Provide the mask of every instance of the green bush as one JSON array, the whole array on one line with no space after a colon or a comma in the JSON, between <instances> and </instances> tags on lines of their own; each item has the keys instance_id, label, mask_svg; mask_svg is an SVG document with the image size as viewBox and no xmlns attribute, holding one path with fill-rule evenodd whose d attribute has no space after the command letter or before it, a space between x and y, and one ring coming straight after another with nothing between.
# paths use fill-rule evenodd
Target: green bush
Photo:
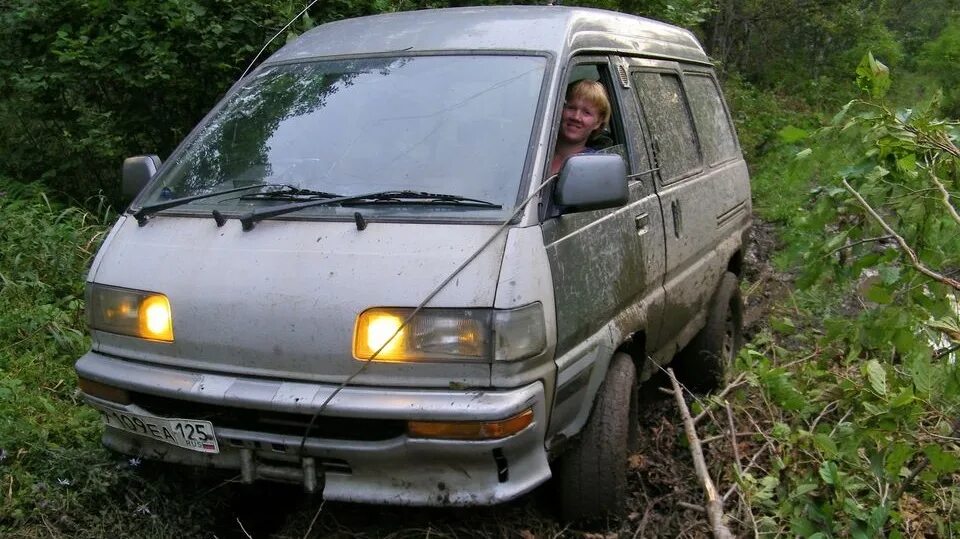
<instances>
[{"instance_id":1,"label":"green bush","mask_svg":"<svg viewBox=\"0 0 960 539\"><path fill-rule=\"evenodd\" d=\"M82 201L101 190L117 201L121 160L128 155L155 153L165 157L246 68L262 45L303 7L298 4L280 1L144 0L109 1L105 0L14 0L0 12L0 64L0 142L0 174L15 179L39 179L52 190ZM312 26L314 22L373 13L389 7L383 0L330 0L316 7L314 19L304 18L291 27L291 35ZM265 54L285 43L282 35Z\"/></svg>"},{"instance_id":2,"label":"green bush","mask_svg":"<svg viewBox=\"0 0 960 539\"><path fill-rule=\"evenodd\" d=\"M743 404L770 419L764 434L775 456L766 474L746 477L743 481L763 531L808 537L949 536L960 522L960 510L950 501L959 486L960 456L956 441L960 433L960 372L955 351L960 344L960 313L957 302L956 268L960 267L960 220L955 209L960 190L959 125L936 117L936 102L905 109L890 109L882 97L890 84L888 70L869 55L860 66L858 81L866 96L843 107L826 128L803 140L809 147L798 152L784 172L798 210L777 212L787 231L788 266L801 268L800 291L792 296L792 307L776 314L769 330L743 358L765 405ZM788 334L797 350L781 347Z\"/></svg>"},{"instance_id":3,"label":"green bush","mask_svg":"<svg viewBox=\"0 0 960 539\"><path fill-rule=\"evenodd\" d=\"M135 470L135 464L110 455L100 444L101 423L97 413L78 399L73 362L90 348L83 320L83 275L113 213L99 200L89 201L88 206L101 208L98 214L53 204L37 184L26 185L0 179L0 384L0 499L0 537L37 537L51 534L74 537L166 537L192 535L203 522L209 522L209 505L196 504L182 493L185 482L157 482Z\"/></svg>"}]
</instances>

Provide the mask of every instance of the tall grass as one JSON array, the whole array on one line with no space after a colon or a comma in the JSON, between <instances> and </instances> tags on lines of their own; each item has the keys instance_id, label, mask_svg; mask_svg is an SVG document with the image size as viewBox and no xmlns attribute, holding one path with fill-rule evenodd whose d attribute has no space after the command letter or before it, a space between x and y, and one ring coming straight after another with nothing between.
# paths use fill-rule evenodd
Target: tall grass
<instances>
[{"instance_id":1,"label":"tall grass","mask_svg":"<svg viewBox=\"0 0 960 539\"><path fill-rule=\"evenodd\" d=\"M203 520L189 518L199 510L179 501L183 497L163 492L165 484L155 484L144 474L133 473L131 462L107 452L99 443L101 428L98 414L79 400L72 363L89 348L83 316L83 281L89 263L114 214L104 204L91 204L98 212L61 207L47 198L40 187L0 180L0 537L37 537L176 536L189 535Z\"/></svg>"}]
</instances>

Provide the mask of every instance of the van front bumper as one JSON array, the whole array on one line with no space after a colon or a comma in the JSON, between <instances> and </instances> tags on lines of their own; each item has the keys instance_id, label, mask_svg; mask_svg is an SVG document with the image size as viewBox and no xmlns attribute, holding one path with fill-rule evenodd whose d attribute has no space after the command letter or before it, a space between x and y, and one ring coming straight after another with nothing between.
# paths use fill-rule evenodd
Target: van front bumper
<instances>
[{"instance_id":1,"label":"van front bumper","mask_svg":"<svg viewBox=\"0 0 960 539\"><path fill-rule=\"evenodd\" d=\"M301 438L302 434L274 432L260 424L220 426L213 420L220 453L198 453L106 425L102 443L113 450L149 459L190 465L239 470L244 480L262 479L301 482L308 488L315 483L327 500L413 505L489 505L516 498L547 480L551 475L544 444L547 421L542 383L538 382L510 390L436 390L400 388L347 387L335 395L316 422L319 428L326 418L348 425L331 436ZM212 410L227 411L262 412L302 418L305 423L338 386L334 384L295 382L189 371L120 359L90 351L78 360L75 367L80 377L144 396L144 402L173 401L184 411L196 406L198 417ZM534 421L519 433L500 439L472 441L416 438L397 431L384 438L368 435L351 440L348 424L382 420L402 425L405 421L498 421L531 409ZM102 411L116 410L139 415L186 418L181 411L175 417L157 413L136 400L124 405L85 394L86 402Z\"/></svg>"}]
</instances>

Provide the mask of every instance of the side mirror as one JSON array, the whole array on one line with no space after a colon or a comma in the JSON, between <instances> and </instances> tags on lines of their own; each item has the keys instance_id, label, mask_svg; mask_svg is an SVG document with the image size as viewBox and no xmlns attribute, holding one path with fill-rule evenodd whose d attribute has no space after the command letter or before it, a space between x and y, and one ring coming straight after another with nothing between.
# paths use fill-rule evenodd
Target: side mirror
<instances>
[{"instance_id":1,"label":"side mirror","mask_svg":"<svg viewBox=\"0 0 960 539\"><path fill-rule=\"evenodd\" d=\"M569 158L561 170L554 194L554 202L561 207L561 214L622 206L628 202L629 194L625 162L619 155L603 154L579 154Z\"/></svg>"},{"instance_id":2,"label":"side mirror","mask_svg":"<svg viewBox=\"0 0 960 539\"><path fill-rule=\"evenodd\" d=\"M161 163L160 158L156 155L143 155L139 156L130 157L124 160L122 168L122 193L125 198L130 199L134 198L143 188L156 173Z\"/></svg>"}]
</instances>

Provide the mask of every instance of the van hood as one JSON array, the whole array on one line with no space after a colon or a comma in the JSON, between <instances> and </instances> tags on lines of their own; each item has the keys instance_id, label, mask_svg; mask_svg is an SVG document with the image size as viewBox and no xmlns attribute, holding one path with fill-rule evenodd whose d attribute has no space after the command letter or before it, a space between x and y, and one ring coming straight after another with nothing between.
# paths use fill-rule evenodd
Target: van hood
<instances>
[{"instance_id":1,"label":"van hood","mask_svg":"<svg viewBox=\"0 0 960 539\"><path fill-rule=\"evenodd\" d=\"M169 298L173 315L174 343L160 343L93 330L93 349L124 358L203 371L338 383L355 373L364 363L353 358L352 344L356 315L371 307L415 307L495 233L499 225L371 222L361 232L353 222L270 220L261 222L247 233L233 219L219 229L211 218L157 216L142 228L131 218L123 216L100 249L88 280L101 284L161 293ZM399 363L373 362L354 382L363 385L424 386L489 386L490 365L475 363ZM431 301L428 307L489 307L493 305L506 236L502 233Z\"/></svg>"}]
</instances>

